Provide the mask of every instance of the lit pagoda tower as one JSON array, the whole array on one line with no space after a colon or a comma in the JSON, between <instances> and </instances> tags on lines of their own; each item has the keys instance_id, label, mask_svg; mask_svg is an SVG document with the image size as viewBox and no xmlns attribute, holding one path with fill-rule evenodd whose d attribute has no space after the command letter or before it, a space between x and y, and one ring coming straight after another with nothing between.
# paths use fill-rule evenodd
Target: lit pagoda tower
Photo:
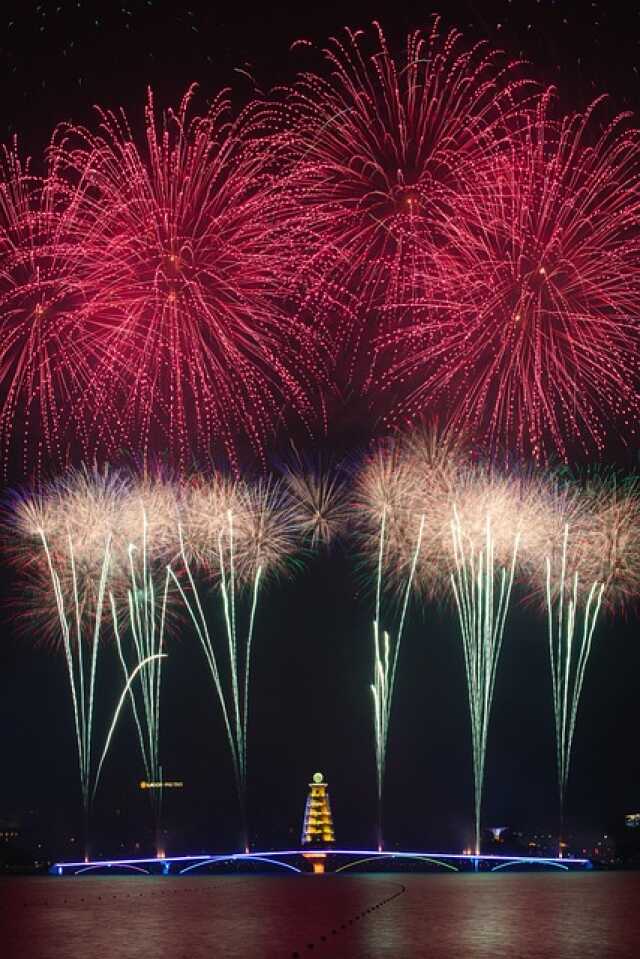
<instances>
[{"instance_id":1,"label":"lit pagoda tower","mask_svg":"<svg viewBox=\"0 0 640 959\"><path fill-rule=\"evenodd\" d=\"M325 848L333 843L335 839L328 787L321 772L317 772L312 777L306 802L301 842L303 848L308 847L316 847ZM322 852L310 852L305 854L305 858L311 861L314 873L319 874L324 873L326 855Z\"/></svg>"}]
</instances>

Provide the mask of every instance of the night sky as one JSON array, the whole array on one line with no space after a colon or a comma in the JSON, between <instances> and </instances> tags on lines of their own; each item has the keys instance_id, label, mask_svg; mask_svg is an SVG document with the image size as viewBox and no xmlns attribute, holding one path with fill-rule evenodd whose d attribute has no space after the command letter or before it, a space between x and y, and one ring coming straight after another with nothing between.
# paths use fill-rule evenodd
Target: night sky
<instances>
[{"instance_id":1,"label":"night sky","mask_svg":"<svg viewBox=\"0 0 640 959\"><path fill-rule=\"evenodd\" d=\"M148 84L161 105L175 104L190 83L197 82L204 103L229 84L239 105L257 88L265 91L309 64L290 44L302 36L318 43L345 25L364 27L379 18L391 43L401 44L407 28L428 26L430 9L422 3L264 4L255 10L243 3L53 2L5 2L0 13L0 138L7 141L17 133L23 150L38 157L57 121L91 122L93 104L142 113ZM338 841L356 846L374 841L375 775L369 684L371 665L371 597L347 547L308 561L303 572L282 583L269 585L262 602L256 634L249 747L249 800L253 842L262 848L298 841L308 777L319 768L329 779ZM458 849L469 841L472 829L472 779L470 735L462 650L452 611L413 608L402 651L389 744L385 830L389 843ZM80 801L69 689L62 656L12 628L9 595L14 585L0 569L4 605L0 614L0 819L36 812L43 834L76 836ZM445 24L460 27L470 43L482 38L530 61L535 77L557 86L564 107L581 107L600 92L610 93L615 107L640 112L640 10L618 2L478 2L441 4ZM489 744L484 823L527 828L557 828L557 796L550 682L545 620L532 609L513 608L499 670ZM199 649L186 628L172 643L165 674L161 749L166 778L185 780L185 791L168 799L167 822L174 834L168 845L174 852L234 847L238 830L232 771L222 723ZM640 652L637 618L600 624L587 675L575 743L567 810L578 826L604 828L622 813L640 808L640 752L638 748ZM148 811L136 785L143 771L129 718L120 725L95 808L95 835L144 842ZM372 428L357 396L335 412L328 445L352 460L369 442ZM634 461L634 449L621 454L621 463ZM56 845L55 853L68 855L72 847ZM113 664L105 658L105 682Z\"/></svg>"}]
</instances>

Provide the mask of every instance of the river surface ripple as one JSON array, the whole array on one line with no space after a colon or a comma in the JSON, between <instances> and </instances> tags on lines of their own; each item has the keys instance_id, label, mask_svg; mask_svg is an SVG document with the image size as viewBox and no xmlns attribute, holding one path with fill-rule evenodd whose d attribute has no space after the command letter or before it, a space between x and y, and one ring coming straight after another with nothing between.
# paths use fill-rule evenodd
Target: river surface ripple
<instances>
[{"instance_id":1,"label":"river surface ripple","mask_svg":"<svg viewBox=\"0 0 640 959\"><path fill-rule=\"evenodd\" d=\"M18 878L0 880L0 956L4 959L138 959L142 956L159 959L289 959L296 954L331 959L496 959L640 959L640 873L589 873L564 874L430 875L287 876Z\"/></svg>"}]
</instances>

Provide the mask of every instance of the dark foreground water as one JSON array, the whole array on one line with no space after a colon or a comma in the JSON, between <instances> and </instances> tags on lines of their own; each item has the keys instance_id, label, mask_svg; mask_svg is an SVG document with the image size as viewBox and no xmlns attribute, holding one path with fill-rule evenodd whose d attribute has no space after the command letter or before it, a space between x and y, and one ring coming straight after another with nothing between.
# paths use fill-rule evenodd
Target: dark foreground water
<instances>
[{"instance_id":1,"label":"dark foreground water","mask_svg":"<svg viewBox=\"0 0 640 959\"><path fill-rule=\"evenodd\" d=\"M126 959L210 959L217 956L244 959L277 959L297 955L334 959L488 959L511 957L518 959L614 959L640 958L640 873L514 874L494 875L373 875L353 876L146 878L33 878L0 880L0 958L5 959Z\"/></svg>"}]
</instances>

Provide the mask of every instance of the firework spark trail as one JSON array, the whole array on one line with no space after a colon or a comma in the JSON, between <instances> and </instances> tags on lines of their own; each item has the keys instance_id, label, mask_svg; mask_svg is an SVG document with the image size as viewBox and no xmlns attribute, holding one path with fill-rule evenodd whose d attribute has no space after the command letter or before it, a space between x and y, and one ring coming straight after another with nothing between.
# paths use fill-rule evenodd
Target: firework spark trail
<instances>
[{"instance_id":1,"label":"firework spark trail","mask_svg":"<svg viewBox=\"0 0 640 959\"><path fill-rule=\"evenodd\" d=\"M382 643L380 638L378 622L374 620L373 629L374 651L374 661L373 682L370 688L372 693L377 783L378 817L378 848L381 852L383 848L383 841L381 821L382 817L382 789L386 764L386 744L388 736L388 725L390 690L390 640L388 632L383 632Z\"/></svg>"},{"instance_id":2,"label":"firework spark trail","mask_svg":"<svg viewBox=\"0 0 640 959\"><path fill-rule=\"evenodd\" d=\"M220 589L225 627L226 653L229 681L227 689L215 638L210 630L208 621L188 559L182 533L180 529L180 554L190 589L189 597L171 567L169 571L188 611L205 655L220 705L231 753L235 779L241 808L244 849L248 851L247 815L246 804L248 708L251 650L262 569L258 566L252 583L249 619L243 642L239 642L236 615L236 574L233 545L234 527L233 513L228 512L226 530L221 530L218 540L220 568Z\"/></svg>"},{"instance_id":3,"label":"firework spark trail","mask_svg":"<svg viewBox=\"0 0 640 959\"><path fill-rule=\"evenodd\" d=\"M458 614L464 653L471 720L474 773L475 853L480 855L481 816L487 739L496 674L515 573L519 542L519 533L514 534L511 564L506 567L497 565L490 517L487 513L485 531L482 546L465 545L465 530L455 506L451 529L455 568L451 575L451 585Z\"/></svg>"},{"instance_id":4,"label":"firework spark trail","mask_svg":"<svg viewBox=\"0 0 640 959\"><path fill-rule=\"evenodd\" d=\"M390 718L401 643L404 631L410 594L415 591L429 598L442 592L443 546L441 533L444 513L453 481L462 467L461 445L432 427L410 436L400 436L378 445L359 473L356 485L356 519L364 552L370 556L375 569L374 655L372 691L378 803L378 842L382 845L382 800ZM383 629L381 615L382 597L388 588L394 593L399 613L395 642L389 631ZM429 537L424 536L425 529L429 529Z\"/></svg>"},{"instance_id":5,"label":"firework spark trail","mask_svg":"<svg viewBox=\"0 0 640 959\"><path fill-rule=\"evenodd\" d=\"M380 445L358 476L358 518L363 525L363 544L368 555L375 555L377 576L376 611L380 608L383 574L404 600L407 582L428 601L452 602L457 614L462 642L471 725L474 786L475 847L479 854L486 751L496 677L516 575L529 577L540 565L557 528L550 480L521 470L504 476L487 464L475 462L467 445L450 433L432 427L399 436ZM610 576L612 595L625 599L637 589L631 571L639 576L637 504L638 494L634 487L613 503L595 492L590 495L598 507L591 510L599 522L592 521L581 538L590 544L585 551L590 557L605 556L615 575ZM383 772L390 699L397 656L390 632L383 629L378 615L374 625L374 672L372 685L378 783ZM416 544L416 517L430 533ZM377 539L372 533L377 520Z\"/></svg>"},{"instance_id":6,"label":"firework spark trail","mask_svg":"<svg viewBox=\"0 0 640 959\"><path fill-rule=\"evenodd\" d=\"M55 597L64 649L72 698L78 754L85 829L85 854L88 854L88 834L91 797L93 726L96 676L103 604L109 569L111 544L108 538L105 544L103 561L100 575L88 663L83 652L85 638L83 634L83 610L80 600L73 543L70 535L68 539L68 557L72 586L72 603L68 603L63 592L60 575L56 568L45 532L41 529L40 534Z\"/></svg>"},{"instance_id":7,"label":"firework spark trail","mask_svg":"<svg viewBox=\"0 0 640 959\"><path fill-rule=\"evenodd\" d=\"M162 597L158 608L154 578L149 559L148 526L146 512L142 510L142 534L141 563L136 565L135 555L138 550L134 543L128 545L129 585L127 591L127 616L125 620L133 643L133 663L147 662L148 666L142 671L140 679L141 706L137 704L133 687L129 686L129 694L137 730L146 776L149 781L158 781L160 777L159 744L161 671L170 573L166 572ZM114 592L109 593L113 630L120 661L126 681L133 667L128 663L122 639L118 605Z\"/></svg>"},{"instance_id":8,"label":"firework spark trail","mask_svg":"<svg viewBox=\"0 0 640 959\"><path fill-rule=\"evenodd\" d=\"M549 525L540 483L529 474L502 476L491 468L483 465L459 470L452 488L443 488L441 493L434 487L433 496L440 496L448 519L448 535L442 537L442 569L448 572L449 591L457 611L464 656L471 725L474 780L475 849L480 854L482 803L485 775L487 742L497 672L516 573L521 576L534 556L539 558L542 544L547 542Z\"/></svg>"},{"instance_id":9,"label":"firework spark trail","mask_svg":"<svg viewBox=\"0 0 640 959\"><path fill-rule=\"evenodd\" d=\"M175 591L170 591L170 576L166 567L177 548L176 526L178 503L178 490L175 484L158 476L145 476L130 483L121 494L114 526L117 543L117 555L109 596L115 645L125 681L136 664L144 660L148 663L140 672L139 682L129 686L128 695L138 736L141 754L147 780L154 783L163 780L160 753L160 715L163 654L170 622L169 615L176 597ZM149 793L155 825L157 855L161 855L161 815L162 789Z\"/></svg>"},{"instance_id":10,"label":"firework spark trail","mask_svg":"<svg viewBox=\"0 0 640 959\"><path fill-rule=\"evenodd\" d=\"M124 692L114 714L99 764L101 772L124 699L130 699L149 780L154 780L159 769L158 741L161 664L169 581L165 568L171 525L175 520L175 496L171 483L135 479L120 473L83 470L73 471L35 493L19 498L12 513L12 550L27 580L31 630L35 616L41 619L49 637L62 645L69 677L78 750L85 825L87 831L90 807L98 785L99 772L94 774L93 754L94 720L98 666L110 607L117 654L124 673ZM166 586L158 602L155 578L160 565ZM123 640L123 629L131 636L131 650ZM155 514L147 523L147 509Z\"/></svg>"},{"instance_id":11,"label":"firework spark trail","mask_svg":"<svg viewBox=\"0 0 640 959\"><path fill-rule=\"evenodd\" d=\"M378 813L378 846L381 851L383 847L382 806L388 735L399 653L404 629L408 605L422 543L424 524L424 517L421 518L412 561L404 592L396 638L392 653L389 633L385 630L381 640L380 633L382 585L384 567L383 562L385 545L386 509L382 515L380 527L380 547L377 571L375 619L373 625L374 651L374 661L373 682L370 687L372 692L377 781Z\"/></svg>"},{"instance_id":12,"label":"firework spark trail","mask_svg":"<svg viewBox=\"0 0 640 959\"><path fill-rule=\"evenodd\" d=\"M564 529L558 589L554 589L551 557L546 556L546 595L556 741L558 781L560 796L561 820L560 855L562 855L562 828L566 793L577 714L587 665L591 650L594 633L601 607L605 588L603 583L593 582L584 597L580 591L579 574L577 568L572 577L567 575L567 552L570 527L566 524Z\"/></svg>"},{"instance_id":13,"label":"firework spark trail","mask_svg":"<svg viewBox=\"0 0 640 959\"><path fill-rule=\"evenodd\" d=\"M597 626L604 613L622 612L640 593L640 506L638 478L634 476L623 479L613 471L594 471L580 481L550 486L547 496L552 525L546 548L540 551L544 558L532 566L534 585L546 611L553 701L560 813L560 855L563 848L563 834L567 789L571 769L572 751L583 685Z\"/></svg>"},{"instance_id":14,"label":"firework spark trail","mask_svg":"<svg viewBox=\"0 0 640 959\"><path fill-rule=\"evenodd\" d=\"M111 617L118 655L125 679L125 685L131 705L147 781L159 783L162 779L159 748L160 726L160 701L164 635L169 576L167 571L160 609L160 623L157 622L156 596L153 578L149 573L146 555L146 520L145 516L145 544L142 563L142 581L144 585L140 586L133 559L134 545L129 547L131 584L128 594L128 615L127 626L133 642L133 663L146 663L145 667L140 671L140 695L141 703L137 703L135 690L128 677L136 670L128 663L122 640L115 596L110 592ZM156 854L161 855L162 846L161 841L162 788L157 791L149 791L154 821Z\"/></svg>"},{"instance_id":15,"label":"firework spark trail","mask_svg":"<svg viewBox=\"0 0 640 959\"><path fill-rule=\"evenodd\" d=\"M252 649L260 591L266 572L283 572L285 559L293 552L302 528L299 504L295 505L285 494L282 484L263 482L252 484L224 481L217 477L212 482L196 485L187 496L179 529L179 555L188 586L188 592L170 565L169 573L185 605L205 655L222 715L229 744L242 819L243 845L247 851L249 846L246 790L250 684ZM213 628L194 574L197 566L213 579L221 601L224 641ZM243 592L249 592L245 623L241 626L238 605Z\"/></svg>"},{"instance_id":16,"label":"firework spark trail","mask_svg":"<svg viewBox=\"0 0 640 959\"><path fill-rule=\"evenodd\" d=\"M154 652L144 655L142 647L137 644L138 659L129 670L125 665L116 621L114 627L119 653L125 673L125 684L110 723L101 756L93 774L94 712L98 657L103 611L109 579L112 572L112 540L110 534L105 543L93 619L88 660L83 650L85 637L86 602L81 596L74 544L69 533L67 555L71 596L66 595L45 532L41 529L40 534L47 561L57 608L71 691L79 761L85 832L85 855L88 855L90 809L97 790L102 769L109 750L114 730L127 694L131 697L135 713L135 702L133 694L133 681L140 673L143 683L145 674L164 654ZM109 594L113 611L114 607L113 595ZM157 692L159 696L159 670ZM140 731L137 714L136 722Z\"/></svg>"},{"instance_id":17,"label":"firework spark trail","mask_svg":"<svg viewBox=\"0 0 640 959\"><path fill-rule=\"evenodd\" d=\"M92 794L92 798L95 798L95 794L99 783L101 773L122 708L130 692L133 682L139 673L153 661L166 657L167 653L160 653L151 655L139 662L128 676L115 710L107 734L103 751L97 766Z\"/></svg>"}]
</instances>

